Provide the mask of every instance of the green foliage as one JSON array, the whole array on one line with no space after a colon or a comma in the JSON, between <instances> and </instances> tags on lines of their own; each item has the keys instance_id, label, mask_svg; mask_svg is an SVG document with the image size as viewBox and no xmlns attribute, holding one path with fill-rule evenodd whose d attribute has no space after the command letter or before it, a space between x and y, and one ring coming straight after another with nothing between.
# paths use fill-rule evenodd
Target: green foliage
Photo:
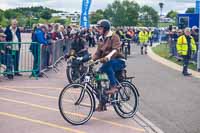
<instances>
[{"instance_id":1,"label":"green foliage","mask_svg":"<svg viewBox=\"0 0 200 133\"><path fill-rule=\"evenodd\" d=\"M174 20L176 20L178 12L171 10L172 11L168 12L166 17L170 18Z\"/></svg>"},{"instance_id":2,"label":"green foliage","mask_svg":"<svg viewBox=\"0 0 200 133\"><path fill-rule=\"evenodd\" d=\"M11 20L9 19L14 19L18 17L16 16L22 16L22 14L18 12L15 12L10 9L8 11L7 9L4 13L5 18Z\"/></svg>"},{"instance_id":3,"label":"green foliage","mask_svg":"<svg viewBox=\"0 0 200 133\"><path fill-rule=\"evenodd\" d=\"M185 13L194 13L195 12L195 8L188 8Z\"/></svg>"},{"instance_id":4,"label":"green foliage","mask_svg":"<svg viewBox=\"0 0 200 133\"><path fill-rule=\"evenodd\" d=\"M104 18L110 20L113 26L134 26L138 25L143 26L157 26L159 17L157 12L151 7L147 6L145 6L141 8L140 7L135 1L123 0L124 1L116 0L111 4L109 4L105 10L97 10L94 15L93 13L91 16L91 23L93 24L97 23L97 21ZM142 17L144 17L144 19L140 20L140 14L146 14Z\"/></svg>"},{"instance_id":5,"label":"green foliage","mask_svg":"<svg viewBox=\"0 0 200 133\"><path fill-rule=\"evenodd\" d=\"M39 23L44 24L48 22L46 19L40 18L38 22Z\"/></svg>"},{"instance_id":6,"label":"green foliage","mask_svg":"<svg viewBox=\"0 0 200 133\"><path fill-rule=\"evenodd\" d=\"M18 20L19 24L19 26L32 26L32 24L40 22L41 23L45 23L51 18L51 14L60 12L61 11L52 10L54 9L45 8L41 6L37 7L31 7L23 8L9 9L5 11L0 10L0 24L4 26L8 25L10 21L10 19L16 18Z\"/></svg>"},{"instance_id":7,"label":"green foliage","mask_svg":"<svg viewBox=\"0 0 200 133\"><path fill-rule=\"evenodd\" d=\"M4 14L3 10L0 10L0 22L3 20Z\"/></svg>"},{"instance_id":8,"label":"green foliage","mask_svg":"<svg viewBox=\"0 0 200 133\"><path fill-rule=\"evenodd\" d=\"M4 16L2 20L0 23L0 25L3 25L1 26L6 27L8 24L9 22Z\"/></svg>"},{"instance_id":9,"label":"green foliage","mask_svg":"<svg viewBox=\"0 0 200 133\"><path fill-rule=\"evenodd\" d=\"M57 23L59 23L63 25L65 24L66 20L64 19L58 19L54 22Z\"/></svg>"},{"instance_id":10,"label":"green foliage","mask_svg":"<svg viewBox=\"0 0 200 133\"><path fill-rule=\"evenodd\" d=\"M97 20L100 20L104 18L104 11L100 9L96 11L94 15L93 13L90 17L90 22L91 24L95 24L99 21Z\"/></svg>"},{"instance_id":11,"label":"green foliage","mask_svg":"<svg viewBox=\"0 0 200 133\"><path fill-rule=\"evenodd\" d=\"M141 24L144 26L148 26L149 27L153 26L157 26L158 24L159 17L158 14L153 8L146 5L144 6L140 9L140 13L142 14L141 17Z\"/></svg>"},{"instance_id":12,"label":"green foliage","mask_svg":"<svg viewBox=\"0 0 200 133\"><path fill-rule=\"evenodd\" d=\"M158 27L169 27L169 25L176 25L173 23L169 23L159 22L158 25Z\"/></svg>"},{"instance_id":13,"label":"green foliage","mask_svg":"<svg viewBox=\"0 0 200 133\"><path fill-rule=\"evenodd\" d=\"M65 25L69 25L71 23L71 19L67 18L68 19L61 19L58 17L53 17L47 22L52 23L59 23Z\"/></svg>"},{"instance_id":14,"label":"green foliage","mask_svg":"<svg viewBox=\"0 0 200 133\"><path fill-rule=\"evenodd\" d=\"M128 26L137 25L139 13L138 12L140 8L138 4L136 2L132 1L125 0L121 2L118 0L117 0L110 4L108 5L104 12L104 17L112 21L113 26Z\"/></svg>"},{"instance_id":15,"label":"green foliage","mask_svg":"<svg viewBox=\"0 0 200 133\"><path fill-rule=\"evenodd\" d=\"M154 52L158 55L162 57L175 63L182 66L183 65L182 61L180 62L179 63L175 57L170 57L170 50L168 49L170 49L168 44L162 44L160 45L159 45L155 47L152 48L153 52ZM190 69L197 70L197 65L195 64L190 63L189 66Z\"/></svg>"},{"instance_id":16,"label":"green foliage","mask_svg":"<svg viewBox=\"0 0 200 133\"><path fill-rule=\"evenodd\" d=\"M47 20L51 19L51 17L52 17L50 12L46 10L44 11L42 11L40 15L40 17Z\"/></svg>"}]
</instances>

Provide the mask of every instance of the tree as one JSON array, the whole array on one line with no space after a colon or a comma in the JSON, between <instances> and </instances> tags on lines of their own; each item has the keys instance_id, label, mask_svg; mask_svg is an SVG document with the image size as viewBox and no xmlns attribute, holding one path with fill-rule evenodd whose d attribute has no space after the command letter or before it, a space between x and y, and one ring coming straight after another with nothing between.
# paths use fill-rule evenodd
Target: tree
<instances>
[{"instance_id":1,"label":"tree","mask_svg":"<svg viewBox=\"0 0 200 133\"><path fill-rule=\"evenodd\" d=\"M160 11L160 16L162 16L162 10L164 5L165 4L161 2L159 3Z\"/></svg>"},{"instance_id":2,"label":"tree","mask_svg":"<svg viewBox=\"0 0 200 133\"><path fill-rule=\"evenodd\" d=\"M153 26L157 26L159 18L158 12L156 11L151 7L144 5L146 6L143 6L140 10L140 15L141 13L140 18L140 22L142 26L146 26L150 27Z\"/></svg>"},{"instance_id":3,"label":"tree","mask_svg":"<svg viewBox=\"0 0 200 133\"><path fill-rule=\"evenodd\" d=\"M3 10L0 10L0 22L3 20L4 14Z\"/></svg>"},{"instance_id":4,"label":"tree","mask_svg":"<svg viewBox=\"0 0 200 133\"><path fill-rule=\"evenodd\" d=\"M104 19L104 11L100 9L98 10L92 14L91 13L90 20L91 25L92 24L96 24L99 20Z\"/></svg>"},{"instance_id":5,"label":"tree","mask_svg":"<svg viewBox=\"0 0 200 133\"><path fill-rule=\"evenodd\" d=\"M8 11L7 9L4 13L5 18L7 18L9 20L14 18L18 18L16 17L20 15L20 13L12 11L10 8Z\"/></svg>"},{"instance_id":6,"label":"tree","mask_svg":"<svg viewBox=\"0 0 200 133\"><path fill-rule=\"evenodd\" d=\"M47 10L43 11L42 11L40 15L40 17L47 20L51 19L51 17L52 17L50 12Z\"/></svg>"},{"instance_id":7,"label":"tree","mask_svg":"<svg viewBox=\"0 0 200 133\"><path fill-rule=\"evenodd\" d=\"M195 8L188 8L185 13L194 13L195 12Z\"/></svg>"},{"instance_id":8,"label":"tree","mask_svg":"<svg viewBox=\"0 0 200 133\"><path fill-rule=\"evenodd\" d=\"M166 17L170 18L174 20L176 19L178 12L171 10L172 11L168 12Z\"/></svg>"},{"instance_id":9,"label":"tree","mask_svg":"<svg viewBox=\"0 0 200 133\"><path fill-rule=\"evenodd\" d=\"M121 2L118 0L117 0L110 4L108 5L104 12L104 14L105 18L109 19L113 25L114 26L132 26L137 25L138 21L139 11L140 8L138 4L133 1L131 1L125 0Z\"/></svg>"}]
</instances>

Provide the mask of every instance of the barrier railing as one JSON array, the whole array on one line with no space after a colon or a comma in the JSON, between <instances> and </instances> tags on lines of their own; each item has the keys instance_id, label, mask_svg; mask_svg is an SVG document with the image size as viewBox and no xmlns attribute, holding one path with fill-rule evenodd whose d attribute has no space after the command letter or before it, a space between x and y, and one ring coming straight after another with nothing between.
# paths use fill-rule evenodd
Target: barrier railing
<instances>
[{"instance_id":1,"label":"barrier railing","mask_svg":"<svg viewBox=\"0 0 200 133\"><path fill-rule=\"evenodd\" d=\"M51 45L43 45L33 42L24 42L20 43L6 42L2 42L1 41L0 46L6 45L10 46L10 48L9 53L4 54L6 55L1 54L0 61L0 75L10 73L8 74L22 73L26 73L30 74L31 72L31 76L33 76L37 78L40 73L42 73L48 77L46 73L44 73L48 70L52 69L56 72L59 71L57 64L61 62L62 59L64 59L64 55L70 50L70 45L71 47L72 40L68 39L69 40L61 40L53 41L52 40ZM7 72L7 68L12 69ZM21 47L20 49L18 48Z\"/></svg>"},{"instance_id":2,"label":"barrier railing","mask_svg":"<svg viewBox=\"0 0 200 133\"><path fill-rule=\"evenodd\" d=\"M12 74L12 75L20 73L31 73L37 77L36 70L37 72L37 68L33 69L33 63L34 57L32 56L31 52L33 52L36 54L40 55L40 51L39 44L34 42L23 42L19 43L11 42L0 42L1 52L0 61L0 65L1 69L0 70L0 74L4 74L4 75L8 74ZM30 51L30 47L33 43L35 47L32 48L32 51ZM34 62L34 63L39 64L40 64L40 59Z\"/></svg>"}]
</instances>

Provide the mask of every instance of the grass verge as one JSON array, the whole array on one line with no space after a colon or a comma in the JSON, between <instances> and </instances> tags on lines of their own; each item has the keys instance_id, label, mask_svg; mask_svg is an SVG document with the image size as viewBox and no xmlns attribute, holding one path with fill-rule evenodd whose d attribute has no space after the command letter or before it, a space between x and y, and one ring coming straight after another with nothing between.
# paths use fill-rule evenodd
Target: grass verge
<instances>
[{"instance_id":1,"label":"grass verge","mask_svg":"<svg viewBox=\"0 0 200 133\"><path fill-rule=\"evenodd\" d=\"M170 55L169 46L166 44L160 44L162 45L157 45L157 46L152 48L153 52L162 57L175 63L179 65L183 66L183 65L182 61L178 61L177 58L173 57L170 57ZM189 68L196 71L197 69L197 65L193 63L190 63L189 66Z\"/></svg>"}]
</instances>

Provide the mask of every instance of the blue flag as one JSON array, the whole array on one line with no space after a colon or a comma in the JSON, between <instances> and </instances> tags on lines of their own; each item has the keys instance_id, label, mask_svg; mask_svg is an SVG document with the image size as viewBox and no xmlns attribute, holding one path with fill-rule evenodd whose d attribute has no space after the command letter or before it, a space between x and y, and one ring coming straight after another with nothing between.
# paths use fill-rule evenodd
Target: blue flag
<instances>
[{"instance_id":1,"label":"blue flag","mask_svg":"<svg viewBox=\"0 0 200 133\"><path fill-rule=\"evenodd\" d=\"M89 11L91 4L91 0L83 0L82 3L82 10L80 22L80 26L82 27L86 27L86 28L90 27L89 18Z\"/></svg>"}]
</instances>

